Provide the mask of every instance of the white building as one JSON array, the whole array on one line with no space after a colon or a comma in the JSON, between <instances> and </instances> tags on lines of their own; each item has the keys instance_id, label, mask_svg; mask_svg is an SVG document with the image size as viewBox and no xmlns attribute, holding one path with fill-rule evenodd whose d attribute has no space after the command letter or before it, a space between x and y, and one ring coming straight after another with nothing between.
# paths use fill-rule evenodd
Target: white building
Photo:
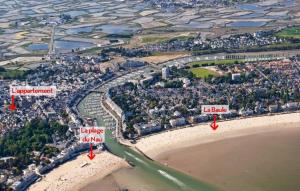
<instances>
[{"instance_id":1,"label":"white building","mask_svg":"<svg viewBox=\"0 0 300 191\"><path fill-rule=\"evenodd\" d=\"M166 67L162 68L162 78L164 79L168 79L170 76L170 71L169 67Z\"/></svg>"},{"instance_id":2,"label":"white building","mask_svg":"<svg viewBox=\"0 0 300 191\"><path fill-rule=\"evenodd\" d=\"M172 127L176 127L185 125L186 123L186 121L184 117L180 117L182 118L173 119L172 118L169 122Z\"/></svg>"},{"instance_id":3,"label":"white building","mask_svg":"<svg viewBox=\"0 0 300 191\"><path fill-rule=\"evenodd\" d=\"M153 132L158 131L162 129L161 124L158 122L151 122L153 123L143 124L136 124L133 126L136 131L137 131L139 136L140 136L152 133Z\"/></svg>"},{"instance_id":4,"label":"white building","mask_svg":"<svg viewBox=\"0 0 300 191\"><path fill-rule=\"evenodd\" d=\"M23 176L21 180L19 181L14 182L11 186L11 189L15 191L20 191L27 190L25 189L39 178L39 176L34 172L30 172Z\"/></svg>"},{"instance_id":5,"label":"white building","mask_svg":"<svg viewBox=\"0 0 300 191\"><path fill-rule=\"evenodd\" d=\"M209 120L209 116L204 114L205 115L198 115L189 117L189 119L188 119L190 123L198 123L205 122Z\"/></svg>"},{"instance_id":6,"label":"white building","mask_svg":"<svg viewBox=\"0 0 300 191\"><path fill-rule=\"evenodd\" d=\"M240 109L239 111L239 115L244 116L250 116L254 114L254 111L250 109Z\"/></svg>"},{"instance_id":7,"label":"white building","mask_svg":"<svg viewBox=\"0 0 300 191\"><path fill-rule=\"evenodd\" d=\"M283 109L286 110L290 110L290 111L299 109L299 103L295 102L290 102L286 103L284 106L283 104Z\"/></svg>"},{"instance_id":8,"label":"white building","mask_svg":"<svg viewBox=\"0 0 300 191\"><path fill-rule=\"evenodd\" d=\"M273 104L275 105L269 105L268 110L269 108L269 112L274 113L275 112L279 112L280 110L280 106L277 104Z\"/></svg>"},{"instance_id":9,"label":"white building","mask_svg":"<svg viewBox=\"0 0 300 191\"><path fill-rule=\"evenodd\" d=\"M241 74L239 73L236 73L232 74L232 80L235 81L239 81L241 78Z\"/></svg>"}]
</instances>

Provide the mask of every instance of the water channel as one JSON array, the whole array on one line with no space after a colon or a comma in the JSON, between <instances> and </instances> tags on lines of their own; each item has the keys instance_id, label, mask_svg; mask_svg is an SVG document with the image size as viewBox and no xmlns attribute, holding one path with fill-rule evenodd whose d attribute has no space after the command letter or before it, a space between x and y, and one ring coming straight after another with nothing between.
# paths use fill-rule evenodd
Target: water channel
<instances>
[{"instance_id":1,"label":"water channel","mask_svg":"<svg viewBox=\"0 0 300 191\"><path fill-rule=\"evenodd\" d=\"M113 121L113 118L101 107L100 103L100 99L101 94L90 93L92 95L88 95L84 100L82 100L78 107L79 111L82 116L87 117L96 118L98 125L106 127L106 138L105 143L109 151L113 154L122 158L126 159L130 164L134 166L133 171L141 178L151 185L151 191L169 191L167 190L176 191L214 191L219 190L210 185L200 181L192 177L152 160L140 153L134 150L127 146L120 144L114 137L114 130L115 120L109 127L105 121L109 120Z\"/></svg>"}]
</instances>

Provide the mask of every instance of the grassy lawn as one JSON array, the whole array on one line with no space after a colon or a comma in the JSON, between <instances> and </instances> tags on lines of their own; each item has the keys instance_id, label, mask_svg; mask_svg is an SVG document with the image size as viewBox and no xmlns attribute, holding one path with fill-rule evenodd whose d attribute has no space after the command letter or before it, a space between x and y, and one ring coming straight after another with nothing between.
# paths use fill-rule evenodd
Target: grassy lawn
<instances>
[{"instance_id":1,"label":"grassy lawn","mask_svg":"<svg viewBox=\"0 0 300 191\"><path fill-rule=\"evenodd\" d=\"M142 43L154 43L167 41L169 38L167 37L151 36L147 36L149 37L143 37L142 39Z\"/></svg>"},{"instance_id":2,"label":"grassy lawn","mask_svg":"<svg viewBox=\"0 0 300 191\"><path fill-rule=\"evenodd\" d=\"M295 43L287 42L283 42L285 43L274 44L266 46L268 48L278 48L276 47L281 48L290 48L288 47L292 48L295 48L299 46L300 46L300 43Z\"/></svg>"},{"instance_id":3,"label":"grassy lawn","mask_svg":"<svg viewBox=\"0 0 300 191\"><path fill-rule=\"evenodd\" d=\"M217 72L204 68L192 68L188 70L190 71L198 78L204 78L209 76L210 75L216 76L219 75Z\"/></svg>"},{"instance_id":4,"label":"grassy lawn","mask_svg":"<svg viewBox=\"0 0 300 191\"><path fill-rule=\"evenodd\" d=\"M204 61L200 61L192 62L189 64L191 67L195 67L196 68L200 66L213 65L229 64L241 63L245 62L244 59L230 60L232 59L225 59L223 60L216 60Z\"/></svg>"},{"instance_id":5,"label":"grassy lawn","mask_svg":"<svg viewBox=\"0 0 300 191\"><path fill-rule=\"evenodd\" d=\"M94 47L92 48L87 49L77 52L83 54L85 53L90 54L96 54L100 53L103 48L101 47Z\"/></svg>"},{"instance_id":6,"label":"grassy lawn","mask_svg":"<svg viewBox=\"0 0 300 191\"><path fill-rule=\"evenodd\" d=\"M293 38L300 39L300 27L290 27L292 28L287 28L280 31L276 34L278 37L287 38Z\"/></svg>"},{"instance_id":7,"label":"grassy lawn","mask_svg":"<svg viewBox=\"0 0 300 191\"><path fill-rule=\"evenodd\" d=\"M171 37L163 36L145 36L147 37L142 37L142 43L159 43L175 40L186 40L192 37L190 36L175 36Z\"/></svg>"}]
</instances>

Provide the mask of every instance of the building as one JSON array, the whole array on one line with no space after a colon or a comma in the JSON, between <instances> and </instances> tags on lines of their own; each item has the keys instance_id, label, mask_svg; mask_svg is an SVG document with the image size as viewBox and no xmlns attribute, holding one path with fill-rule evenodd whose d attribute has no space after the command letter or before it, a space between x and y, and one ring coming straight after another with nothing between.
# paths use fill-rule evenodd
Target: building
<instances>
[{"instance_id":1,"label":"building","mask_svg":"<svg viewBox=\"0 0 300 191\"><path fill-rule=\"evenodd\" d=\"M151 75L149 75L144 78L140 80L140 84L143 85L148 84L146 83L151 83L153 81L154 77Z\"/></svg>"},{"instance_id":2,"label":"building","mask_svg":"<svg viewBox=\"0 0 300 191\"><path fill-rule=\"evenodd\" d=\"M279 112L280 110L280 109L279 105L275 104L276 105L269 105L269 109L268 107L269 111L269 112L274 113L275 112Z\"/></svg>"},{"instance_id":3,"label":"building","mask_svg":"<svg viewBox=\"0 0 300 191\"><path fill-rule=\"evenodd\" d=\"M205 122L209 120L209 116L207 115L195 115L197 116L193 116L189 117L188 122L191 123L198 123Z\"/></svg>"},{"instance_id":4,"label":"building","mask_svg":"<svg viewBox=\"0 0 300 191\"><path fill-rule=\"evenodd\" d=\"M299 109L299 103L295 102L290 102L286 103L284 106L283 104L283 109L287 111L291 111Z\"/></svg>"},{"instance_id":5,"label":"building","mask_svg":"<svg viewBox=\"0 0 300 191\"><path fill-rule=\"evenodd\" d=\"M238 116L238 112L235 110L231 110L227 113L222 114L218 115L220 116L220 119L226 119L236 117Z\"/></svg>"},{"instance_id":6,"label":"building","mask_svg":"<svg viewBox=\"0 0 300 191\"><path fill-rule=\"evenodd\" d=\"M143 124L136 124L133 126L134 128L137 132L139 136L147 135L148 134L159 131L162 129L161 124L158 122L151 122L153 123Z\"/></svg>"},{"instance_id":7,"label":"building","mask_svg":"<svg viewBox=\"0 0 300 191\"><path fill-rule=\"evenodd\" d=\"M239 111L239 115L244 116L250 116L254 114L254 111L250 109L242 109Z\"/></svg>"},{"instance_id":8,"label":"building","mask_svg":"<svg viewBox=\"0 0 300 191\"><path fill-rule=\"evenodd\" d=\"M239 73L236 73L232 74L232 80L235 81L239 81L241 78L241 74Z\"/></svg>"},{"instance_id":9,"label":"building","mask_svg":"<svg viewBox=\"0 0 300 191\"><path fill-rule=\"evenodd\" d=\"M186 121L184 117L180 117L182 118L173 119L172 118L169 122L172 127L176 127L185 125L186 123Z\"/></svg>"},{"instance_id":10,"label":"building","mask_svg":"<svg viewBox=\"0 0 300 191\"><path fill-rule=\"evenodd\" d=\"M162 69L162 79L168 79L170 76L170 68L169 67L165 67L163 68Z\"/></svg>"},{"instance_id":11,"label":"building","mask_svg":"<svg viewBox=\"0 0 300 191\"><path fill-rule=\"evenodd\" d=\"M22 177L23 178L19 181L14 182L11 186L11 189L15 191L20 191L27 190L25 189L39 178L39 176L34 172L30 172L28 173Z\"/></svg>"},{"instance_id":12,"label":"building","mask_svg":"<svg viewBox=\"0 0 300 191\"><path fill-rule=\"evenodd\" d=\"M183 83L183 87L185 88L191 85L191 81L187 78L180 78L180 79Z\"/></svg>"},{"instance_id":13,"label":"building","mask_svg":"<svg viewBox=\"0 0 300 191\"><path fill-rule=\"evenodd\" d=\"M119 118L123 120L123 118L124 114L122 109L111 99L109 92L107 92L105 98L106 98L105 101L108 106L118 115Z\"/></svg>"}]
</instances>

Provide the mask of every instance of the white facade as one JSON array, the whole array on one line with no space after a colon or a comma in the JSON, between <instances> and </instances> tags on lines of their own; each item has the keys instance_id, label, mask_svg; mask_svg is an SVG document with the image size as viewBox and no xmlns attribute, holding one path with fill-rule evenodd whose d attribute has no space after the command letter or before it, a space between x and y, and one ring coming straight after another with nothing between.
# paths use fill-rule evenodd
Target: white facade
<instances>
[{"instance_id":1,"label":"white facade","mask_svg":"<svg viewBox=\"0 0 300 191\"><path fill-rule=\"evenodd\" d=\"M168 79L170 75L170 69L168 67L164 67L163 69L162 67L162 78L164 79Z\"/></svg>"}]
</instances>

